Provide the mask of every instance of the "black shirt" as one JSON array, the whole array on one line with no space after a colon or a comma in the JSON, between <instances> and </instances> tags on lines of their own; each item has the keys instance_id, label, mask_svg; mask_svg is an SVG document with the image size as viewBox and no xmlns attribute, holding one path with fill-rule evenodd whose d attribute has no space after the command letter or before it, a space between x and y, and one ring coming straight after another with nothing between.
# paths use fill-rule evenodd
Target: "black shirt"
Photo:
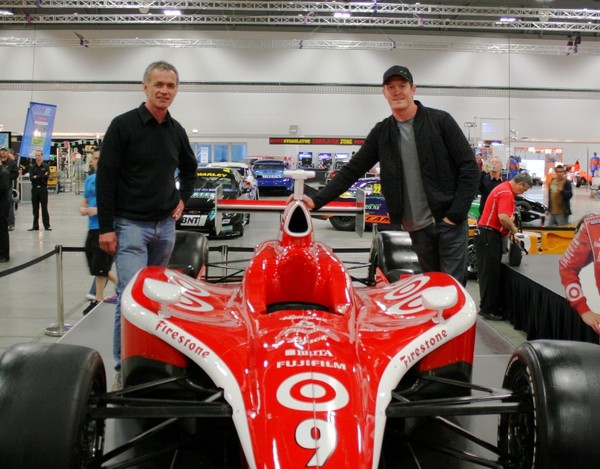
<instances>
[{"instance_id":1,"label":"black shirt","mask_svg":"<svg viewBox=\"0 0 600 469\"><path fill-rule=\"evenodd\" d=\"M96 188L100 233L114 232L114 217L122 217L139 221L157 221L167 218L182 199L185 203L193 192L196 178L197 162L186 133L182 126L167 113L165 120L159 124L142 102L140 107L116 117L111 123L103 139L97 171ZM175 170L179 170L178 178L180 183L179 191L175 185Z\"/></svg>"},{"instance_id":2,"label":"black shirt","mask_svg":"<svg viewBox=\"0 0 600 469\"><path fill-rule=\"evenodd\" d=\"M479 216L483 213L484 206L487 199L489 195L496 186L497 186L504 181L501 177L497 179L492 177L489 173L482 172L480 181L479 190L481 196L479 210Z\"/></svg>"},{"instance_id":3,"label":"black shirt","mask_svg":"<svg viewBox=\"0 0 600 469\"><path fill-rule=\"evenodd\" d=\"M39 166L35 163L32 164L29 169L30 179L32 187L46 187L48 182L49 174L49 168L47 164L42 162Z\"/></svg>"}]
</instances>

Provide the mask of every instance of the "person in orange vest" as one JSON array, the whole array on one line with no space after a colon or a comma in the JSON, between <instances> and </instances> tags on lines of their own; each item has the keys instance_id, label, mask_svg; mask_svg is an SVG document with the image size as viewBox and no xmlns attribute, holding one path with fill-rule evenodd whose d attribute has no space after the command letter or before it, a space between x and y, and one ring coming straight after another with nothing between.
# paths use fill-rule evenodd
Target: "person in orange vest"
<instances>
[{"instance_id":1,"label":"person in orange vest","mask_svg":"<svg viewBox=\"0 0 600 469\"><path fill-rule=\"evenodd\" d=\"M581 169L580 165L579 160L576 160L573 166L573 171L576 172L580 171Z\"/></svg>"}]
</instances>

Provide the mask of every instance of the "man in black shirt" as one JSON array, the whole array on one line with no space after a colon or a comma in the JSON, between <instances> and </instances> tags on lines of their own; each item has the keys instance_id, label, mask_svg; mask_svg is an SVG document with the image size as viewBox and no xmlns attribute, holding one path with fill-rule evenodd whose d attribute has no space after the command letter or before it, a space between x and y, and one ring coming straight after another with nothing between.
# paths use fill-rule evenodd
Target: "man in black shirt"
<instances>
[{"instance_id":1,"label":"man in black shirt","mask_svg":"<svg viewBox=\"0 0 600 469\"><path fill-rule=\"evenodd\" d=\"M102 142L101 155L97 169L96 188L100 232L99 241L101 249L115 257L118 281L118 297L115 319L113 350L115 369L119 372L121 365L121 336L120 305L122 292L136 272L148 265L167 265L175 240L175 221L181 217L185 203L192 195L196 179L197 162L184 128L172 118L168 110L177 93L179 82L178 72L172 65L162 61L149 64L143 76L143 87L147 100L138 108L116 117L111 123ZM115 389L120 386L120 373L116 374ZM175 173L178 169L179 189L175 186Z\"/></svg>"},{"instance_id":2,"label":"man in black shirt","mask_svg":"<svg viewBox=\"0 0 600 469\"><path fill-rule=\"evenodd\" d=\"M11 149L3 148L0 151L0 164L4 165L7 169L9 173L11 189L9 192L8 230L12 231L14 228L15 221L14 204L12 200L12 189L19 175L17 163L14 158L14 154Z\"/></svg>"},{"instance_id":3,"label":"man in black shirt","mask_svg":"<svg viewBox=\"0 0 600 469\"><path fill-rule=\"evenodd\" d=\"M29 167L29 171L31 186L31 196L33 212L33 227L27 231L39 231L39 211L41 205L42 213L42 219L44 227L46 231L51 231L49 214L48 209L48 195L47 186L49 175L49 168L47 164L43 162L42 150L35 150L35 163Z\"/></svg>"},{"instance_id":4,"label":"man in black shirt","mask_svg":"<svg viewBox=\"0 0 600 469\"><path fill-rule=\"evenodd\" d=\"M479 189L480 195L481 195L479 211L479 219L483 212L485 203L489 195L495 187L504 181L501 175L502 163L499 157L491 157L485 164L485 169L481 174Z\"/></svg>"}]
</instances>

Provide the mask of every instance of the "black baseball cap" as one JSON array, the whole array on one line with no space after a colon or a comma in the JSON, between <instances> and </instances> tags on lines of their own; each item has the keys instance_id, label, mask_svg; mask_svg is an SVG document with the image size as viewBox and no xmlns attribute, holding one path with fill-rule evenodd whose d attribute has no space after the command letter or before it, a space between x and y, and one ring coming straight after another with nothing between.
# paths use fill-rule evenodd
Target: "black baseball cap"
<instances>
[{"instance_id":1,"label":"black baseball cap","mask_svg":"<svg viewBox=\"0 0 600 469\"><path fill-rule=\"evenodd\" d=\"M400 76L408 81L413 85L413 78L411 72L406 67L398 65L394 65L385 72L383 76L383 84L385 85L390 78L394 76Z\"/></svg>"}]
</instances>

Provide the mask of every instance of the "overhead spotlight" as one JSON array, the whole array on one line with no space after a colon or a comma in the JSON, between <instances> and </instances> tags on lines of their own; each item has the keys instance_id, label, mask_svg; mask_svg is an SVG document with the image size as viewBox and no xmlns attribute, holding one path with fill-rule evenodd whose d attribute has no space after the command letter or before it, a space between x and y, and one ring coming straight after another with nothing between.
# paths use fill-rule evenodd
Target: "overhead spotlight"
<instances>
[{"instance_id":1,"label":"overhead spotlight","mask_svg":"<svg viewBox=\"0 0 600 469\"><path fill-rule=\"evenodd\" d=\"M514 17L502 17L498 20L501 22L515 22L517 19Z\"/></svg>"},{"instance_id":2,"label":"overhead spotlight","mask_svg":"<svg viewBox=\"0 0 600 469\"><path fill-rule=\"evenodd\" d=\"M13 12L12 12L8 10L0 10L0 16L13 16Z\"/></svg>"},{"instance_id":3,"label":"overhead spotlight","mask_svg":"<svg viewBox=\"0 0 600 469\"><path fill-rule=\"evenodd\" d=\"M340 11L336 11L338 12L334 12L334 18L349 18L351 17L351 13L350 12Z\"/></svg>"},{"instance_id":4,"label":"overhead spotlight","mask_svg":"<svg viewBox=\"0 0 600 469\"><path fill-rule=\"evenodd\" d=\"M149 0L140 0L139 5L139 12L143 14L148 14L150 9L150 4Z\"/></svg>"},{"instance_id":5,"label":"overhead spotlight","mask_svg":"<svg viewBox=\"0 0 600 469\"><path fill-rule=\"evenodd\" d=\"M181 16L182 14L181 10L174 9L172 10L164 10L164 14L167 16Z\"/></svg>"}]
</instances>

